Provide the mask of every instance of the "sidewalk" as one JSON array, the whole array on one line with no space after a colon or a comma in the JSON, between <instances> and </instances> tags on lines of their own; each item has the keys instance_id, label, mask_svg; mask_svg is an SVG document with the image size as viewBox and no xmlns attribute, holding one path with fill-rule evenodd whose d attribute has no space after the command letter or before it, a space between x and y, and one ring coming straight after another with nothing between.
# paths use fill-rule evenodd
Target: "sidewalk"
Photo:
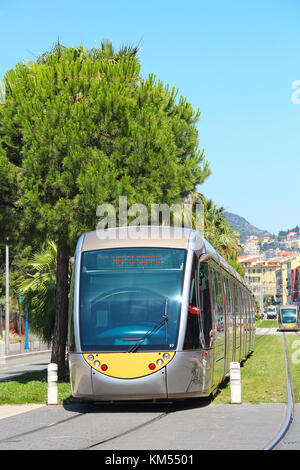
<instances>
[{"instance_id":1,"label":"sidewalk","mask_svg":"<svg viewBox=\"0 0 300 470\"><path fill-rule=\"evenodd\" d=\"M0 406L0 420L4 418L5 418L19 414L30 411L34 410L43 406L47 406L44 404L3 404L1 405Z\"/></svg>"},{"instance_id":2,"label":"sidewalk","mask_svg":"<svg viewBox=\"0 0 300 470\"><path fill-rule=\"evenodd\" d=\"M26 350L19 345L21 344L14 344L10 346L8 355L4 355L5 351L2 344L0 351L0 381L17 376L29 371L36 370L46 369L50 361L51 363L51 349L48 349L47 345L37 342L32 342L29 346L28 350Z\"/></svg>"},{"instance_id":3,"label":"sidewalk","mask_svg":"<svg viewBox=\"0 0 300 470\"><path fill-rule=\"evenodd\" d=\"M32 353L36 353L50 350L50 349L47 344L44 343L40 341L30 341L28 345L28 349L25 349L25 344L24 342L16 343L9 344L9 348L8 355L5 354L5 343L1 341L0 342L0 362L4 360L6 360L16 356L24 355Z\"/></svg>"}]
</instances>

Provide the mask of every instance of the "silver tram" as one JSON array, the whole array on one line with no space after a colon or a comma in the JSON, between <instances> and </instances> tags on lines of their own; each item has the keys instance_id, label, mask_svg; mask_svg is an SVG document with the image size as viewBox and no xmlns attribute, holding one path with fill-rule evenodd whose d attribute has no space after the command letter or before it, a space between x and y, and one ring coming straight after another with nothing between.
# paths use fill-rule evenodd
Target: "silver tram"
<instances>
[{"instance_id":1,"label":"silver tram","mask_svg":"<svg viewBox=\"0 0 300 470\"><path fill-rule=\"evenodd\" d=\"M278 321L278 326L279 330L284 331L299 330L300 328L300 313L299 308L296 304L292 304L290 305L286 305L280 306L279 310Z\"/></svg>"},{"instance_id":2,"label":"silver tram","mask_svg":"<svg viewBox=\"0 0 300 470\"><path fill-rule=\"evenodd\" d=\"M199 233L193 230L168 227L156 227L156 237L148 234L154 227L144 227L135 238L130 235L127 227L91 232L81 236L77 245L71 285L69 317L68 350L72 395L98 401L131 400L172 400L193 397L208 396L228 374L231 361L243 361L253 349L255 337L255 319L253 295L242 278L214 249Z\"/></svg>"},{"instance_id":3,"label":"silver tram","mask_svg":"<svg viewBox=\"0 0 300 470\"><path fill-rule=\"evenodd\" d=\"M277 317L277 307L275 306L269 306L267 309L266 315L267 319L276 319Z\"/></svg>"}]
</instances>

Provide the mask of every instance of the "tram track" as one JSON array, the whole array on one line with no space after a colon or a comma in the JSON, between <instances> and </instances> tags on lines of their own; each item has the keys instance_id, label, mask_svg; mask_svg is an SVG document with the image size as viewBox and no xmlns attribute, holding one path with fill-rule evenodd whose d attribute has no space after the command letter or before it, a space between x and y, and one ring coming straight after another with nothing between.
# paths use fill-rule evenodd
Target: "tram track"
<instances>
[{"instance_id":1,"label":"tram track","mask_svg":"<svg viewBox=\"0 0 300 470\"><path fill-rule=\"evenodd\" d=\"M105 435L96 433L78 446L78 450L100 449L107 444L124 437L128 436L162 420L178 411L184 411L187 406L188 410L190 407L183 403L169 406L162 402L157 402L155 407L150 410L155 412L155 416L145 416L143 422L129 423L122 428L116 429L109 436L109 432ZM264 448L264 450L270 450L277 449L279 445L288 433L294 420L294 397L287 348L286 336L284 332L283 334L287 391L287 399L286 411L283 424L274 436L274 437ZM46 432L51 429L73 422L75 427L81 426L80 419L87 415L110 410L109 403L107 403L104 408L98 409L94 405L85 407L74 416L64 418L35 428L30 430L17 433L0 440L1 443L9 443L20 442L23 438L27 438L34 434ZM144 411L145 404L137 409L139 413ZM265 337L269 330L256 341L256 343ZM122 413L125 409L122 405L121 409L115 410ZM108 406L107 410L103 409Z\"/></svg>"},{"instance_id":2,"label":"tram track","mask_svg":"<svg viewBox=\"0 0 300 470\"><path fill-rule=\"evenodd\" d=\"M6 442L12 442L17 441L21 438L23 438L32 434L47 430L54 427L68 422L76 419L87 413L80 413L79 415L73 416L59 420L53 423L44 425L31 430L20 433L18 433L3 439L0 439L0 444Z\"/></svg>"},{"instance_id":3,"label":"tram track","mask_svg":"<svg viewBox=\"0 0 300 470\"><path fill-rule=\"evenodd\" d=\"M276 322L274 320L270 327L268 327L264 333L260 335L260 338L258 339L256 339L255 344L259 343L262 339L266 337L269 333L275 326Z\"/></svg>"},{"instance_id":4,"label":"tram track","mask_svg":"<svg viewBox=\"0 0 300 470\"><path fill-rule=\"evenodd\" d=\"M282 441L289 431L294 419L294 410L295 406L293 388L291 375L288 355L287 348L285 333L283 332L284 351L285 357L286 382L287 390L287 400L286 415L285 420L282 426L273 439L267 445L263 450L275 450L276 448Z\"/></svg>"},{"instance_id":5,"label":"tram track","mask_svg":"<svg viewBox=\"0 0 300 470\"><path fill-rule=\"evenodd\" d=\"M83 416L88 415L95 412L95 406L93 405L91 409L89 406L87 410L76 414L76 415L43 425L27 431L17 433L0 440L0 444L7 443L17 443L21 440L37 433L41 433L49 430L54 428L58 426L67 424L73 421L76 426L76 421L81 419ZM177 411L178 411L177 406L175 410L169 409L162 409L160 413L152 418L147 420L142 423L130 427L109 437L97 440L97 436L93 439L93 443L88 445L81 446L76 450L89 450L107 443L119 438L126 436L158 421ZM182 408L179 406L179 410Z\"/></svg>"},{"instance_id":6,"label":"tram track","mask_svg":"<svg viewBox=\"0 0 300 470\"><path fill-rule=\"evenodd\" d=\"M130 434L158 421L170 414L170 412L162 412L160 415L153 418L144 423L141 424L133 427L132 428L117 434L116 435L106 439L103 439L84 448L83 450L88 450L99 446L103 444L105 444L114 440Z\"/></svg>"},{"instance_id":7,"label":"tram track","mask_svg":"<svg viewBox=\"0 0 300 470\"><path fill-rule=\"evenodd\" d=\"M272 440L266 445L263 450L275 450L279 445L287 434L291 426L294 419L294 411L295 407L292 381L288 356L285 332L282 332L283 336L284 349L285 361L286 383L287 391L287 399L286 414L285 419L283 424ZM275 325L272 324L267 330L260 338L256 340L256 344L266 337ZM297 336L300 333L296 332Z\"/></svg>"},{"instance_id":8,"label":"tram track","mask_svg":"<svg viewBox=\"0 0 300 470\"><path fill-rule=\"evenodd\" d=\"M263 450L275 450L289 431L294 418L294 396L287 348L285 332L283 332L284 351L285 359L286 382L287 390L287 398L286 413L283 425L281 427L274 437L266 446ZM165 410L159 415L139 425L133 427L127 430L105 439L100 440L86 447L85 450L96 448L114 440L128 435L132 433L148 426L164 418L177 411L177 409L173 410ZM267 336L274 327L273 325L255 342L257 343Z\"/></svg>"}]
</instances>

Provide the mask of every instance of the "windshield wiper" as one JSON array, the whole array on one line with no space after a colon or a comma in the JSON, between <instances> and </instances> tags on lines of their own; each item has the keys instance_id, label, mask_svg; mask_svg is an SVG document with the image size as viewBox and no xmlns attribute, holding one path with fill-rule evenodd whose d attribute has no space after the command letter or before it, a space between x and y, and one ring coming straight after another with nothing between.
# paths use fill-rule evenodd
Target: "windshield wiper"
<instances>
[{"instance_id":1,"label":"windshield wiper","mask_svg":"<svg viewBox=\"0 0 300 470\"><path fill-rule=\"evenodd\" d=\"M127 352L130 353L135 352L140 346L148 336L157 331L164 325L165 325L165 339L167 342L167 329L168 315L167 310L168 304L168 300L166 297L165 305L165 309L164 314L163 314L161 319L155 323L155 325L150 329L133 345L131 347Z\"/></svg>"}]
</instances>

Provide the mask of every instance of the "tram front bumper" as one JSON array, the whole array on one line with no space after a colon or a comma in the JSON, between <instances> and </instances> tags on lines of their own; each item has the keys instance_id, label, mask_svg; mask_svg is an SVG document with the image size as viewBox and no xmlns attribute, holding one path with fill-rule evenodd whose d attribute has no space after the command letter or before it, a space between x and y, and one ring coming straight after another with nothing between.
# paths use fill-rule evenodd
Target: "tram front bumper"
<instances>
[{"instance_id":1,"label":"tram front bumper","mask_svg":"<svg viewBox=\"0 0 300 470\"><path fill-rule=\"evenodd\" d=\"M106 400L167 399L167 391L166 365L173 359L175 352L151 352L138 353L94 353L84 354L74 353L69 355L70 366L71 386L73 396L78 397L83 397L95 400Z\"/></svg>"}]
</instances>

